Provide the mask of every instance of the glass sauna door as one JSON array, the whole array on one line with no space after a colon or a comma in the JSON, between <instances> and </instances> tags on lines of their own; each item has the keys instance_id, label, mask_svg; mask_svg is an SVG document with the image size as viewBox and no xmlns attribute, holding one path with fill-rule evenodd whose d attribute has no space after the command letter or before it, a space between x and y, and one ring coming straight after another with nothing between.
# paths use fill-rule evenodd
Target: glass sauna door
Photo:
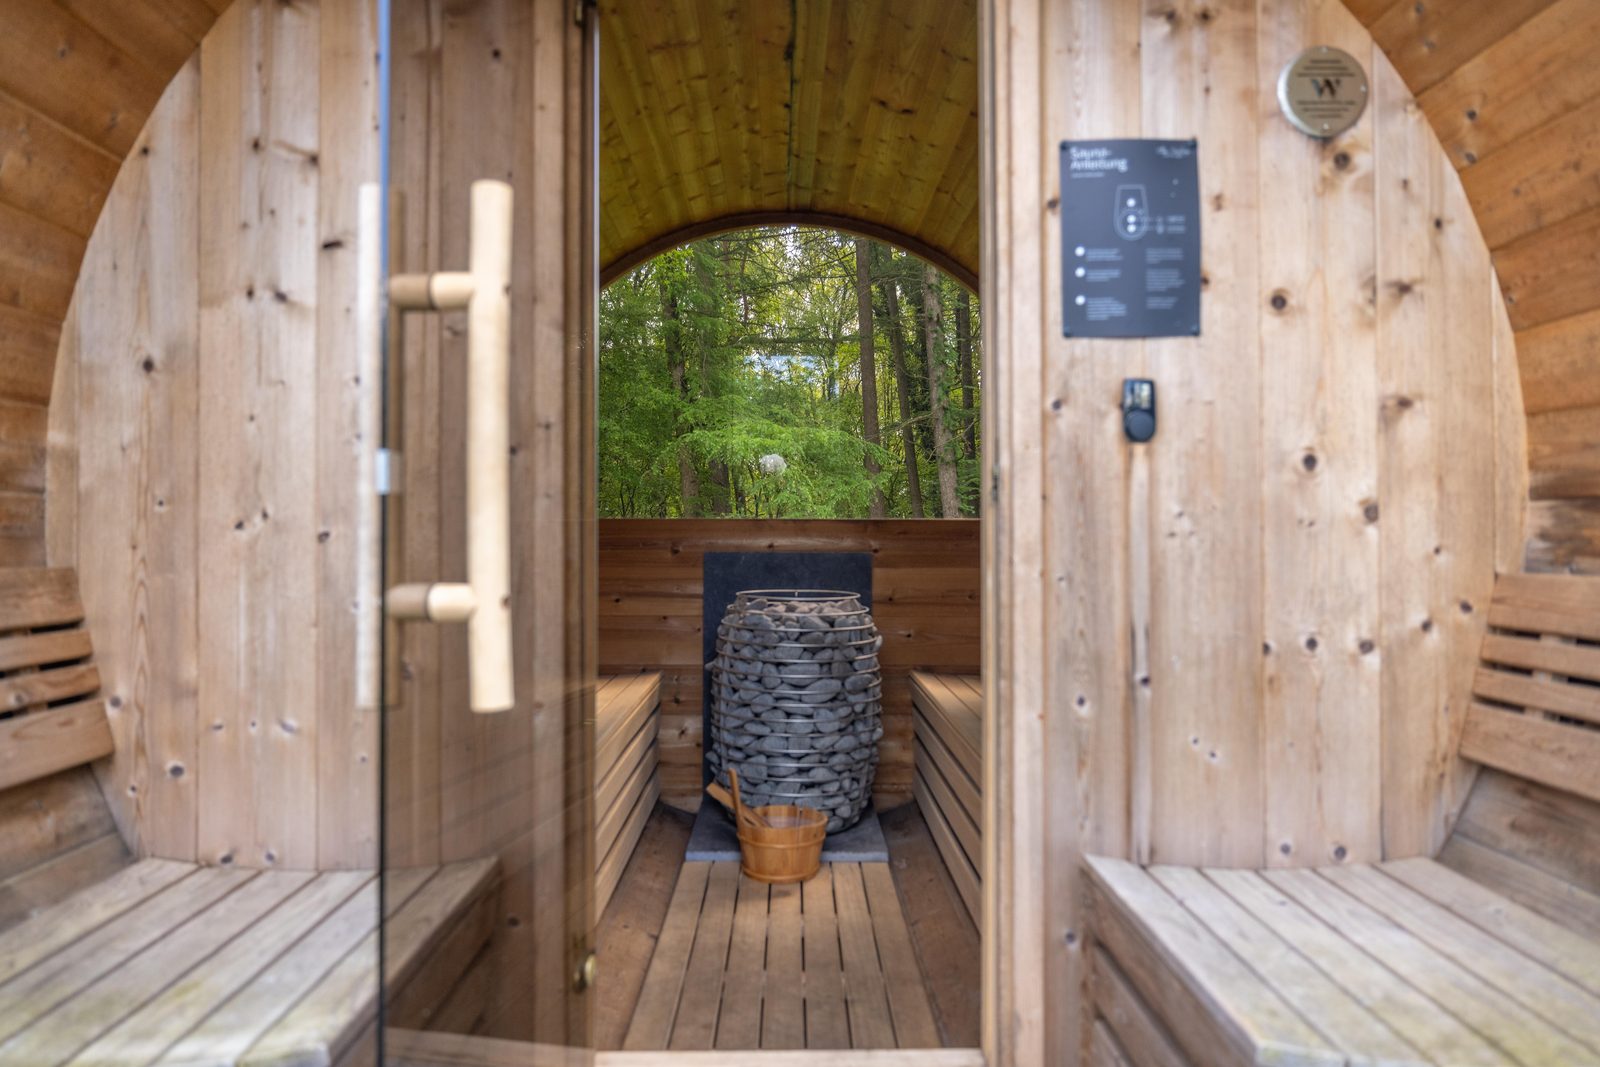
<instances>
[{"instance_id":1,"label":"glass sauna door","mask_svg":"<svg viewBox=\"0 0 1600 1067\"><path fill-rule=\"evenodd\" d=\"M593 390L594 240L592 182L592 30L575 22L571 0L463 3L446 0L388 0L387 273L384 457L375 479L392 487L383 504L383 719L384 1048L389 1064L479 1063L504 1041L529 1042L527 1063L589 1061L594 869L591 761L593 702Z\"/></svg>"}]
</instances>

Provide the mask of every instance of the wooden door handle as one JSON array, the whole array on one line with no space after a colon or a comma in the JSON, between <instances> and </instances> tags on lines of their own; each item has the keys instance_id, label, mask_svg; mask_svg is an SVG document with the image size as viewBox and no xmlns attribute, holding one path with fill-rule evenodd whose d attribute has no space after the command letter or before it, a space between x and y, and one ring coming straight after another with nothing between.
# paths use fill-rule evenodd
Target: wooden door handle
<instances>
[{"instance_id":1,"label":"wooden door handle","mask_svg":"<svg viewBox=\"0 0 1600 1067\"><path fill-rule=\"evenodd\" d=\"M392 587L384 599L391 618L468 623L470 706L475 713L503 712L514 706L510 589L509 500L509 286L513 192L507 183L481 179L471 186L470 260L468 272L396 275L389 280L389 302L401 310L447 310L465 308L468 316L467 455L467 583L419 583Z\"/></svg>"}]
</instances>

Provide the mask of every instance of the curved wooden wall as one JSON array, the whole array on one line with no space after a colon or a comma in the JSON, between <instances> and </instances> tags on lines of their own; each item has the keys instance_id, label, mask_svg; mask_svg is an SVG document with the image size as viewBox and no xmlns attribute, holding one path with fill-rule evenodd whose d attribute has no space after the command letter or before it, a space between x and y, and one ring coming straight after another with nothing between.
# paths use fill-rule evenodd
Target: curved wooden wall
<instances>
[{"instance_id":1,"label":"curved wooden wall","mask_svg":"<svg viewBox=\"0 0 1600 1067\"><path fill-rule=\"evenodd\" d=\"M1356 18L1332 0L998 0L993 33L993 198L985 201L986 425L1003 489L985 515L1001 569L985 592L985 674L1014 716L991 726L990 810L1017 812L1011 832L988 836L986 862L1011 883L993 918L996 953L1046 977L1042 989L997 989L1006 1042L1029 1062L1067 1062L1079 1045L1072 1013L1083 960L1079 868L1084 853L1211 866L1309 866L1433 852L1465 795L1469 772L1453 755L1495 571L1519 563L1526 496L1520 408L1510 335L1487 249L1455 170L1398 74ZM1198 138L1205 290L1201 336L1133 342L1062 337L1059 140L1108 136ZM1372 75L1373 99L1358 125L1329 143L1303 137L1280 116L1274 94L1282 66L1312 44L1334 44L1358 56ZM1147 447L1125 442L1118 407L1123 377L1155 378L1162 424Z\"/></svg>"},{"instance_id":2,"label":"curved wooden wall","mask_svg":"<svg viewBox=\"0 0 1600 1067\"><path fill-rule=\"evenodd\" d=\"M124 836L139 854L252 867L370 867L376 863L376 715L353 706L355 413L358 394L353 331L356 187L376 175L374 28L365 0L316 3L239 0L219 20L174 77L131 147L91 237L63 332L51 407L50 556L79 570L117 754L97 771Z\"/></svg>"},{"instance_id":3,"label":"curved wooden wall","mask_svg":"<svg viewBox=\"0 0 1600 1067\"><path fill-rule=\"evenodd\" d=\"M1418 100L1459 174L1494 258L1514 330L1527 412L1531 482L1527 563L1531 568L1600 571L1600 255L1600 4L1586 0L1351 0L1350 6L1370 29Z\"/></svg>"},{"instance_id":4,"label":"curved wooden wall","mask_svg":"<svg viewBox=\"0 0 1600 1067\"><path fill-rule=\"evenodd\" d=\"M170 0L159 5L104 3L93 0L5 0L0 3L0 207L0 566L40 564L45 560L46 419L56 348L85 248L117 171L175 71L192 53L228 0Z\"/></svg>"},{"instance_id":5,"label":"curved wooden wall","mask_svg":"<svg viewBox=\"0 0 1600 1067\"><path fill-rule=\"evenodd\" d=\"M604 153L617 179L604 192L605 264L690 223L747 210L833 209L862 214L949 251L951 260L976 271L976 47L972 4L936 5L944 22L923 26L910 0L830 7L827 19L796 24L813 6L721 0L607 1L605 70ZM1600 567L1600 459L1587 444L1600 430L1600 374L1591 373L1600 333L1600 110L1600 8L1587 0L1348 0L1413 92L1456 166L1494 254L1517 336L1528 412L1533 478L1528 562L1535 567ZM59 332L85 245L115 174L164 88L231 0L168 0L111 4L74 0L0 0L0 278L0 565L40 563L45 557L46 415ZM717 60L681 68L664 45L704 40ZM850 82L836 68L846 45L882 50L882 62L852 66ZM903 101L932 83L946 89L932 109ZM763 189L758 205L737 190L756 185ZM662 84L681 87L683 100L655 92ZM672 26L688 27L687 36L661 37Z\"/></svg>"}]
</instances>

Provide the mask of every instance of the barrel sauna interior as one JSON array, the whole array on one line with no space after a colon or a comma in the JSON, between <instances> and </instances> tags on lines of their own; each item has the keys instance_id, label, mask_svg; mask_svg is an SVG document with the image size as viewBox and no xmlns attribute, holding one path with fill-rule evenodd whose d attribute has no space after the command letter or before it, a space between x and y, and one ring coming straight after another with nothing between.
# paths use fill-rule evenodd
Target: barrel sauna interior
<instances>
[{"instance_id":1,"label":"barrel sauna interior","mask_svg":"<svg viewBox=\"0 0 1600 1067\"><path fill-rule=\"evenodd\" d=\"M390 1063L461 1063L599 1043L601 1063L652 1063L642 1050L780 1045L961 1046L914 1054L931 1064L1224 1063L1375 1052L1402 1062L1596 1063L1600 870L1594 647L1600 643L1600 361L1600 9L1590 0L973 0L956 3L406 0L375 0L0 0L0 1063L377 1062L377 1000L387 998ZM894 242L979 288L985 313L985 513L981 523L597 521L592 320L596 284L692 237L757 223L817 223ZM394 163L393 270L461 269L470 182L488 176L514 185L510 412L517 709L498 717L466 710L467 650L459 630L405 627L386 709L356 701L362 390L357 358L357 186L376 179L385 137ZM872 552L886 689L877 792L894 863L837 865L797 895L753 896L727 867L682 862L698 782L696 553L787 547ZM1204 286L1198 337L1107 342L1062 335L1059 142L1102 137L1198 141ZM402 491L391 500L393 577L450 581L465 571L465 320L422 317L398 338ZM1305 138L1277 112L1277 73L1300 50L1325 43L1357 57L1371 81L1361 121L1328 142ZM1157 382L1161 424L1147 446L1122 436L1122 379Z\"/></svg>"}]
</instances>

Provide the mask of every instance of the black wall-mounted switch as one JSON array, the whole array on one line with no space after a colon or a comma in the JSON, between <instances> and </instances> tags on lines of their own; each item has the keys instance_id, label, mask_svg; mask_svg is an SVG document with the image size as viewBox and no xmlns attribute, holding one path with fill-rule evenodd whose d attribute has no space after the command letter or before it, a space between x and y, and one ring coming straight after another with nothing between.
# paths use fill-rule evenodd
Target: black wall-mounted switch
<instances>
[{"instance_id":1,"label":"black wall-mounted switch","mask_svg":"<svg viewBox=\"0 0 1600 1067\"><path fill-rule=\"evenodd\" d=\"M1147 379L1125 379L1123 384L1122 403L1123 424L1126 437L1132 442L1143 443L1152 440L1156 429L1156 397L1154 381Z\"/></svg>"}]
</instances>

